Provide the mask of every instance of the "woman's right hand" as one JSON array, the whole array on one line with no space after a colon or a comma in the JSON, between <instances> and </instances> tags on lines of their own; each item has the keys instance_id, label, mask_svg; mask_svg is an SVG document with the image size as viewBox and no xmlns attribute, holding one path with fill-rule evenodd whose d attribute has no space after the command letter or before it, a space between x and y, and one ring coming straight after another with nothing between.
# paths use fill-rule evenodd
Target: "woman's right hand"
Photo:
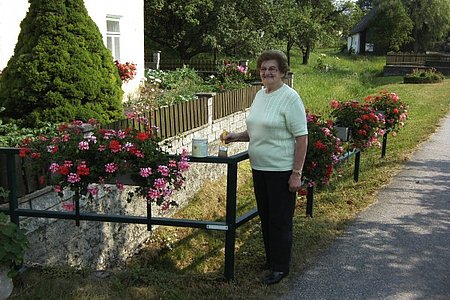
<instances>
[{"instance_id":1,"label":"woman's right hand","mask_svg":"<svg viewBox=\"0 0 450 300\"><path fill-rule=\"evenodd\" d=\"M228 132L225 132L221 134L220 139L221 141L226 143L227 144L231 142L233 142L237 141L236 138L236 133L232 132L226 133Z\"/></svg>"},{"instance_id":2,"label":"woman's right hand","mask_svg":"<svg viewBox=\"0 0 450 300\"><path fill-rule=\"evenodd\" d=\"M242 132L231 132L226 134L224 137L222 133L221 137L220 135L221 141L223 141L227 144L233 142L248 142L249 140L248 135L246 131Z\"/></svg>"}]
</instances>

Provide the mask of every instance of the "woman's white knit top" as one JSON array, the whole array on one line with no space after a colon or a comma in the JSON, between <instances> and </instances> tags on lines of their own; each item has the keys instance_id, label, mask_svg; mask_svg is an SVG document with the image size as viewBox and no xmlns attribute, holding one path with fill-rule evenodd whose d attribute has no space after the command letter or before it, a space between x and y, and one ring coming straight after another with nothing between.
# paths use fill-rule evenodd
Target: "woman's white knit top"
<instances>
[{"instance_id":1,"label":"woman's white knit top","mask_svg":"<svg viewBox=\"0 0 450 300\"><path fill-rule=\"evenodd\" d=\"M249 137L249 146L248 153L250 158L250 162L253 169L265 171L288 171L293 169L295 145L295 137L308 134L305 109L302 100L296 91L285 84L283 86L271 93L267 93L265 88L261 89L256 95L250 109L250 112L246 120L247 130Z\"/></svg>"}]
</instances>

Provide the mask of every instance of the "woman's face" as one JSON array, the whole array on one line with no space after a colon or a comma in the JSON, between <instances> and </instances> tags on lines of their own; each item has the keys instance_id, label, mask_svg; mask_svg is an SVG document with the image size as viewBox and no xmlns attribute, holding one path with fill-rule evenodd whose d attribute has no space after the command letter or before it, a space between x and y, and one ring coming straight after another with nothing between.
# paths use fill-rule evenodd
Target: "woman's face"
<instances>
[{"instance_id":1,"label":"woman's face","mask_svg":"<svg viewBox=\"0 0 450 300\"><path fill-rule=\"evenodd\" d=\"M260 77L265 87L275 87L281 84L282 83L282 79L285 74L281 73L279 69L278 62L275 60L266 60L268 61L264 61L261 63L260 72Z\"/></svg>"}]
</instances>

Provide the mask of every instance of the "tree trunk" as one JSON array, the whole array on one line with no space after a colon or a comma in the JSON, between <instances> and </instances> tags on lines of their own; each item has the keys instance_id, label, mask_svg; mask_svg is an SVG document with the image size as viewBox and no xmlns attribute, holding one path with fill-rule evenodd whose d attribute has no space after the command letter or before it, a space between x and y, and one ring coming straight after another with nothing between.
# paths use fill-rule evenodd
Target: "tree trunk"
<instances>
[{"instance_id":1,"label":"tree trunk","mask_svg":"<svg viewBox=\"0 0 450 300\"><path fill-rule=\"evenodd\" d=\"M418 31L416 27L415 27L413 31L413 36L414 40L413 49L415 53L418 53L419 51L420 45L418 40L419 38Z\"/></svg>"},{"instance_id":2,"label":"tree trunk","mask_svg":"<svg viewBox=\"0 0 450 300\"><path fill-rule=\"evenodd\" d=\"M311 50L311 46L308 42L308 46L307 47L302 49L303 59L302 63L303 65L307 65L309 60Z\"/></svg>"},{"instance_id":3,"label":"tree trunk","mask_svg":"<svg viewBox=\"0 0 450 300\"><path fill-rule=\"evenodd\" d=\"M293 44L293 43L294 42L288 41L286 49L286 53L288 61L288 65L290 66L290 52L292 48Z\"/></svg>"}]
</instances>

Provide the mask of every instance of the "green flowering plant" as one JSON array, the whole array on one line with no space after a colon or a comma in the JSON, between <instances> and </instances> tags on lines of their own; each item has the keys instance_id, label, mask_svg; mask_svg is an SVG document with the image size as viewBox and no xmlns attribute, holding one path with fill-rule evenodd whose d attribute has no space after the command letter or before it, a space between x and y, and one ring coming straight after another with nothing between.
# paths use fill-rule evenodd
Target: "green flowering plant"
<instances>
[{"instance_id":1,"label":"green flowering plant","mask_svg":"<svg viewBox=\"0 0 450 300\"><path fill-rule=\"evenodd\" d=\"M303 179L307 186L322 186L328 184L331 178L339 158L344 152L341 141L336 135L333 122L331 120L325 121L321 120L319 115L307 113L308 139L308 145L306 157L303 169Z\"/></svg>"},{"instance_id":2,"label":"green flowering plant","mask_svg":"<svg viewBox=\"0 0 450 300\"><path fill-rule=\"evenodd\" d=\"M227 90L239 89L247 86L252 77L247 67L242 65L231 62L225 60L223 66L219 68L217 76L212 76L208 79L208 83L212 85L216 86L215 91L219 92L223 92Z\"/></svg>"},{"instance_id":3,"label":"green flowering plant","mask_svg":"<svg viewBox=\"0 0 450 300\"><path fill-rule=\"evenodd\" d=\"M173 156L162 149L161 140L156 136L157 128L149 125L148 119L141 117L135 117L132 113L129 118L137 118L143 130L128 128L121 130L103 129L96 120L91 120L87 123L80 121L74 121L69 124L60 124L59 129L59 134L52 136L39 136L34 139L25 139L21 145L20 156L25 158L27 162L39 167L48 169L51 174L51 181L55 190L62 198L65 187L71 190L77 195L91 198L97 195L101 186L108 182L114 181L119 190L124 190L124 184L119 176L128 174L136 187L135 193L142 196L150 203L155 203L165 210L177 203L169 198L173 191L181 188L184 182L183 174L189 167L186 148L179 156ZM130 191L128 201L133 197L134 193ZM66 204L69 209L71 204Z\"/></svg>"},{"instance_id":4,"label":"green flowering plant","mask_svg":"<svg viewBox=\"0 0 450 300\"><path fill-rule=\"evenodd\" d=\"M374 145L380 146L381 145L378 138L384 134L384 119L382 115L376 112L374 108L367 103L363 104L355 100L343 102L343 101L332 100L330 103L332 109L331 113L331 117L334 118L336 126L347 127L350 129L350 146L353 148L358 148L363 150Z\"/></svg>"},{"instance_id":5,"label":"green flowering plant","mask_svg":"<svg viewBox=\"0 0 450 300\"><path fill-rule=\"evenodd\" d=\"M415 69L410 73L405 75L404 78L404 83L422 84L429 83L435 83L442 82L445 78L445 76L434 68L430 68L432 69Z\"/></svg>"},{"instance_id":6,"label":"green flowering plant","mask_svg":"<svg viewBox=\"0 0 450 300\"><path fill-rule=\"evenodd\" d=\"M385 120L385 124L384 128L391 130L395 134L399 129L403 127L406 120L408 116L408 109L407 104L400 100L399 96L395 93L390 92L386 91L382 91L375 95L370 95L365 98L365 102L371 106L374 110L379 112L383 115Z\"/></svg>"}]
</instances>

